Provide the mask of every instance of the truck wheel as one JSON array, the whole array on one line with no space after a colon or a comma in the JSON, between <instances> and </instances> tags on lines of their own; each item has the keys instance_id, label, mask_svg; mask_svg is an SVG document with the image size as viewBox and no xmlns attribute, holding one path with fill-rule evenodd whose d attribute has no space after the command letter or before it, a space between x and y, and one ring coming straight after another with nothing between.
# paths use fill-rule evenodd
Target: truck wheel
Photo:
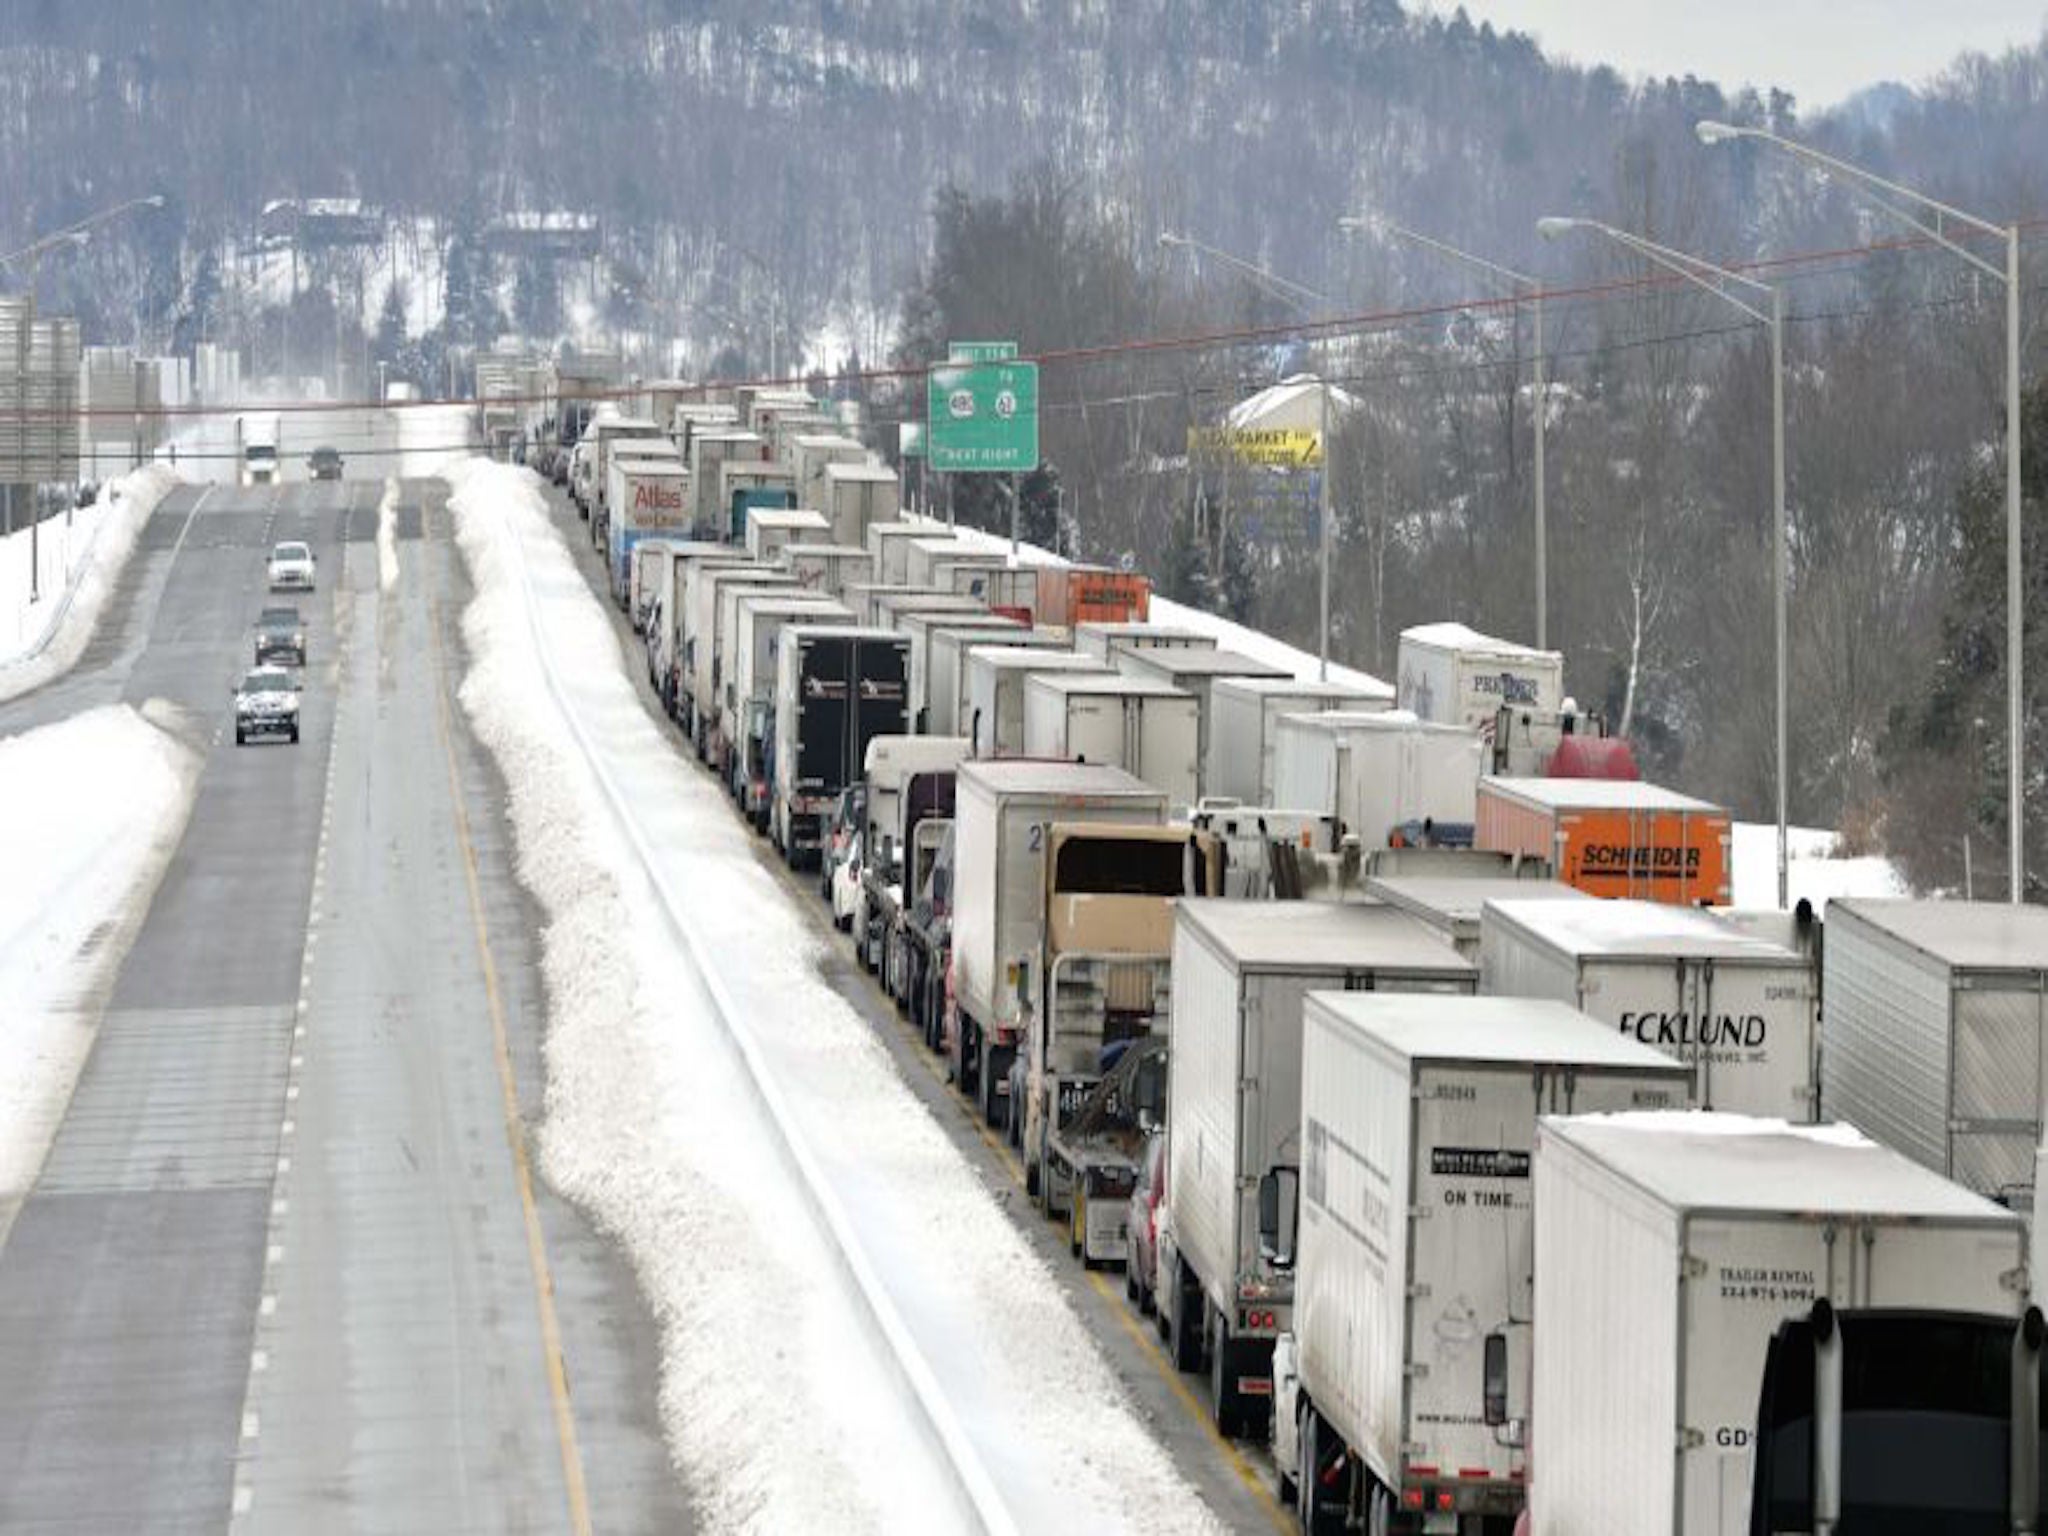
<instances>
[{"instance_id":1,"label":"truck wheel","mask_svg":"<svg viewBox=\"0 0 2048 1536\"><path fill-rule=\"evenodd\" d=\"M1085 1193L1077 1174L1075 1187L1069 1202L1069 1242L1071 1254L1081 1260L1085 1271L1094 1267L1088 1255L1086 1243L1086 1228Z\"/></svg>"},{"instance_id":2,"label":"truck wheel","mask_svg":"<svg viewBox=\"0 0 2048 1536\"><path fill-rule=\"evenodd\" d=\"M1003 1076L996 1071L992 1061L981 1074L984 1080L981 1085L980 1093L982 1110L986 1123L992 1128L1004 1125L1006 1118L1003 1095L1001 1091Z\"/></svg>"},{"instance_id":3,"label":"truck wheel","mask_svg":"<svg viewBox=\"0 0 2048 1536\"><path fill-rule=\"evenodd\" d=\"M1125 1290L1127 1301L1140 1310L1141 1314L1143 1310L1137 1275L1137 1265L1133 1259L1127 1259L1125 1266Z\"/></svg>"},{"instance_id":4,"label":"truck wheel","mask_svg":"<svg viewBox=\"0 0 2048 1536\"><path fill-rule=\"evenodd\" d=\"M1173 1303L1169 1327L1170 1353L1177 1371L1192 1374L1198 1372L1202 1364L1201 1316L1207 1303L1185 1262L1180 1260L1173 1281Z\"/></svg>"},{"instance_id":5,"label":"truck wheel","mask_svg":"<svg viewBox=\"0 0 2048 1536\"><path fill-rule=\"evenodd\" d=\"M1210 1321L1210 1370L1214 1419L1218 1433L1228 1440L1242 1437L1244 1429L1239 1397L1234 1384L1234 1355L1223 1318L1213 1308L1204 1306Z\"/></svg>"},{"instance_id":6,"label":"truck wheel","mask_svg":"<svg viewBox=\"0 0 2048 1536\"><path fill-rule=\"evenodd\" d=\"M246 745L247 737L245 731L238 727L235 733L235 741L238 746Z\"/></svg>"},{"instance_id":7,"label":"truck wheel","mask_svg":"<svg viewBox=\"0 0 2048 1536\"><path fill-rule=\"evenodd\" d=\"M1038 1161L1033 1158L1025 1160L1024 1168L1026 1193L1032 1201L1037 1202L1041 1194L1042 1188L1041 1174Z\"/></svg>"},{"instance_id":8,"label":"truck wheel","mask_svg":"<svg viewBox=\"0 0 2048 1536\"><path fill-rule=\"evenodd\" d=\"M294 725L290 728L289 735L289 739L290 743L295 745L299 743L300 739L300 731L298 725Z\"/></svg>"}]
</instances>

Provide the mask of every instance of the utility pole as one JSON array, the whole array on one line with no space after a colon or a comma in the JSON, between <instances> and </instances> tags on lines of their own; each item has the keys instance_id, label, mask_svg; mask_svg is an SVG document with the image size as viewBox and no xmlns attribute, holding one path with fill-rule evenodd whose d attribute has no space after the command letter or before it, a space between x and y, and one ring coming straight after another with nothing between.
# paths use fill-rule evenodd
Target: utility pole
<instances>
[{"instance_id":1,"label":"utility pole","mask_svg":"<svg viewBox=\"0 0 2048 1536\"><path fill-rule=\"evenodd\" d=\"M1333 545L1330 480L1334 460L1330 438L1329 386L1327 378L1318 378L1319 432L1318 450L1321 461L1318 474L1319 554L1319 614L1319 680L1328 682L1331 644L1330 621L1331 565Z\"/></svg>"}]
</instances>

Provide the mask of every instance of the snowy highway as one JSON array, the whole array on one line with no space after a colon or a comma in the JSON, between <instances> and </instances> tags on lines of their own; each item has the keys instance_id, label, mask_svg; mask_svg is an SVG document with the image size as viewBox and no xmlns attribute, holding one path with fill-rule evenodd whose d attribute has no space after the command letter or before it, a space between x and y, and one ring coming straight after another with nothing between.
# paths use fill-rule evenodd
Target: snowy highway
<instances>
[{"instance_id":1,"label":"snowy highway","mask_svg":"<svg viewBox=\"0 0 2048 1536\"><path fill-rule=\"evenodd\" d=\"M576 519L520 473L484 466L440 480L175 488L150 515L75 666L0 709L0 739L130 703L185 745L197 773L182 834L154 890L78 946L104 945L97 1032L0 1257L0 1528L207 1531L965 1529L1271 1530L1281 1519L1266 1469L1224 1441L1112 1283L1080 1271L1022 1198L1013 1158L970 1118L836 939L814 895L761 854L638 686ZM263 558L281 538L313 545L303 741L236 747L227 705L264 592Z\"/></svg>"}]
</instances>

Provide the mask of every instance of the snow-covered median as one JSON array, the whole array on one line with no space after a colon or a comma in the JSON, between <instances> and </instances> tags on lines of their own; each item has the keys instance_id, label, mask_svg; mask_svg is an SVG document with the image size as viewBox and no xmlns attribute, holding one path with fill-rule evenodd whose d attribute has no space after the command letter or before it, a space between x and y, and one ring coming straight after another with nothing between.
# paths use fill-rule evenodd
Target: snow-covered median
<instances>
[{"instance_id":1,"label":"snow-covered median","mask_svg":"<svg viewBox=\"0 0 2048 1536\"><path fill-rule=\"evenodd\" d=\"M33 535L27 528L0 539L0 702L14 698L68 669L85 649L106 600L117 583L142 526L163 496L180 481L169 468L153 465L104 485L93 505L73 512L68 523L60 517L47 520ZM32 543L39 568L34 589L30 581ZM40 589L37 601L29 601L33 590Z\"/></svg>"},{"instance_id":2,"label":"snow-covered median","mask_svg":"<svg viewBox=\"0 0 2048 1536\"><path fill-rule=\"evenodd\" d=\"M196 755L169 732L126 705L103 707L0 741L0 848L5 850L5 880L0 882L0 1155L0 1235L37 1174L93 1038L96 1016L92 993L125 948L124 929L133 931L184 826L199 768Z\"/></svg>"},{"instance_id":3,"label":"snow-covered median","mask_svg":"<svg viewBox=\"0 0 2048 1536\"><path fill-rule=\"evenodd\" d=\"M1894 863L1879 855L1842 857L1838 834L1822 829L1787 827L1789 904L1806 899L1823 915L1827 901L1837 897L1899 898L1912 895L1910 886ZM1733 906L1767 910L1777 907L1775 823L1735 823L1732 836Z\"/></svg>"},{"instance_id":4,"label":"snow-covered median","mask_svg":"<svg viewBox=\"0 0 2048 1536\"><path fill-rule=\"evenodd\" d=\"M709 1529L953 1530L965 1527L979 1478L1019 1529L1200 1531L1216 1524L1148 1432L1052 1275L975 1172L900 1077L868 1025L819 977L814 930L756 859L753 842L709 778L689 768L634 694L611 626L548 520L537 480L522 471L477 461L451 474L456 531L478 592L463 619L472 660L462 703L507 778L521 874L548 912L542 958L549 1000L542 1166L556 1186L591 1209L628 1247L661 1323L664 1427Z\"/></svg>"}]
</instances>

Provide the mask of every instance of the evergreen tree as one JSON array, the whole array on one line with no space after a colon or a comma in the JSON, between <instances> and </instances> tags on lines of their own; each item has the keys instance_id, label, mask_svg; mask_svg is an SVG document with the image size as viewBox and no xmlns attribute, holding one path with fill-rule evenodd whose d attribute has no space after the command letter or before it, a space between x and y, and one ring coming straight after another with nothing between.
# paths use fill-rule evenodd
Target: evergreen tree
<instances>
[{"instance_id":1,"label":"evergreen tree","mask_svg":"<svg viewBox=\"0 0 2048 1536\"><path fill-rule=\"evenodd\" d=\"M373 341L373 355L376 360L395 367L408 339L405 286L402 279L394 279L386 290L376 326Z\"/></svg>"}]
</instances>

